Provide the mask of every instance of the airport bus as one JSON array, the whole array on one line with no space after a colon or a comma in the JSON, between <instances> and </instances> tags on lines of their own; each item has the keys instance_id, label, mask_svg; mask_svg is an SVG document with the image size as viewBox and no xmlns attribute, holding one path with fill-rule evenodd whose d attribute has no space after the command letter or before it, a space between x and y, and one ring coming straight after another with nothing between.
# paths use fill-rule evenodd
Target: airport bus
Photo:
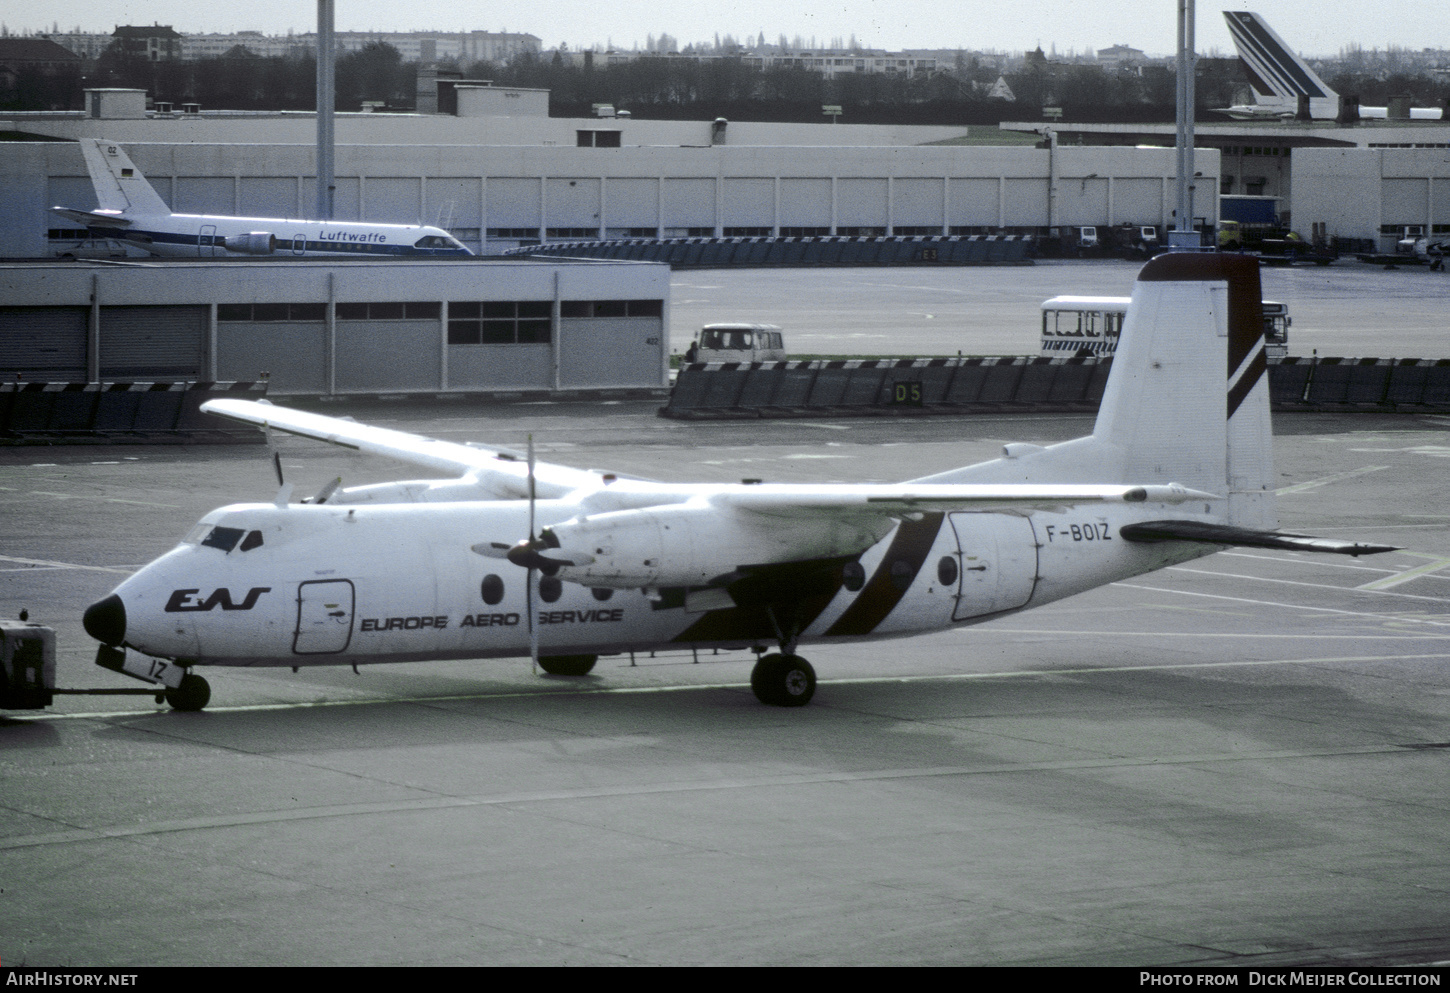
<instances>
[{"instance_id":1,"label":"airport bus","mask_svg":"<svg viewBox=\"0 0 1450 993\"><path fill-rule=\"evenodd\" d=\"M1041 304L1042 316L1041 351L1047 355L1088 355L1111 356L1115 351L1130 298L1063 295L1049 299ZM1264 300L1262 305L1265 324L1266 356L1271 360L1281 359L1287 355L1288 329L1292 322L1284 303Z\"/></svg>"}]
</instances>

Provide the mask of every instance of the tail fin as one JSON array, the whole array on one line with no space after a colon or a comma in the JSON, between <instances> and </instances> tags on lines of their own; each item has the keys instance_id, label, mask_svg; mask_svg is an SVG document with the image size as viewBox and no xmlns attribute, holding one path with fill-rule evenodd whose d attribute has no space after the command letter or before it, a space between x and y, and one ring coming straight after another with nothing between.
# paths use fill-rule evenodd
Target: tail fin
<instances>
[{"instance_id":1,"label":"tail fin","mask_svg":"<svg viewBox=\"0 0 1450 993\"><path fill-rule=\"evenodd\" d=\"M118 145L103 139L81 139L80 143L101 210L119 211L130 214L169 216L172 212Z\"/></svg>"},{"instance_id":2,"label":"tail fin","mask_svg":"<svg viewBox=\"0 0 1450 993\"><path fill-rule=\"evenodd\" d=\"M1154 258L1140 271L1092 439L1122 453L1123 479L1174 482L1228 496L1227 522L1246 527L1272 527L1272 439L1259 265L1253 257L1179 252Z\"/></svg>"},{"instance_id":3,"label":"tail fin","mask_svg":"<svg viewBox=\"0 0 1450 993\"><path fill-rule=\"evenodd\" d=\"M1007 457L935 476L917 482L1174 483L1225 496L1221 521L1246 528L1273 528L1273 468L1267 368L1258 261L1248 256L1176 252L1151 259L1138 275L1092 436L1039 449L1012 450Z\"/></svg>"},{"instance_id":4,"label":"tail fin","mask_svg":"<svg viewBox=\"0 0 1450 993\"><path fill-rule=\"evenodd\" d=\"M1339 112L1338 95L1300 58L1291 51L1260 15L1250 12L1225 11L1224 15L1250 82L1258 104L1289 114L1297 113L1300 97L1308 98L1311 118L1334 118Z\"/></svg>"}]
</instances>

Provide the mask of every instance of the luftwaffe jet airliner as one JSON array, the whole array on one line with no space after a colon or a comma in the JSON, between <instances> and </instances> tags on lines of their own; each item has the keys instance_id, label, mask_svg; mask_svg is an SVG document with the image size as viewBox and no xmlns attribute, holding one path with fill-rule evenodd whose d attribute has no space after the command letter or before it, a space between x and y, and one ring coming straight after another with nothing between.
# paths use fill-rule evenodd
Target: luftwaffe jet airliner
<instances>
[{"instance_id":1,"label":"luftwaffe jet airliner","mask_svg":"<svg viewBox=\"0 0 1450 993\"><path fill-rule=\"evenodd\" d=\"M431 226L184 214L173 213L117 143L101 139L80 139L80 144L95 190L99 208L87 211L57 205L51 211L83 225L94 235L115 240L159 257L325 257L374 258L471 256L472 252L445 230Z\"/></svg>"},{"instance_id":2,"label":"luftwaffe jet airliner","mask_svg":"<svg viewBox=\"0 0 1450 993\"><path fill-rule=\"evenodd\" d=\"M601 655L674 649L751 648L757 653L751 687L767 705L803 705L817 688L814 668L798 654L801 646L884 639L983 623L1235 545L1360 555L1392 547L1278 532L1275 521L1269 402L1258 262L1236 255L1185 253L1154 257L1137 277L1093 434L1047 447L1009 443L1000 458L897 484L681 483L643 481L608 472L536 463L531 454L472 447L259 402L213 399L201 409L224 418L409 462L438 477L344 488L337 481L298 504L284 485L272 502L227 505L206 515L177 546L134 574L84 613L84 628L101 643L97 663L159 682L174 708L199 710L211 694L197 670L207 666L307 666L531 656L549 674L584 675Z\"/></svg>"}]
</instances>

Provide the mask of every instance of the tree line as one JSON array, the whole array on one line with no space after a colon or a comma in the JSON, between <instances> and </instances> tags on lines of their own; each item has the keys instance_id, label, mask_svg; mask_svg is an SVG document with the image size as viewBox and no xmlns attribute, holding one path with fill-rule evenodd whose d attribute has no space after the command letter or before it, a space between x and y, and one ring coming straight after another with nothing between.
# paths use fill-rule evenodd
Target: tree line
<instances>
[{"instance_id":1,"label":"tree line","mask_svg":"<svg viewBox=\"0 0 1450 993\"><path fill-rule=\"evenodd\" d=\"M556 53L520 56L502 64L484 62L449 66L470 79L490 79L497 85L548 89L552 116L589 117L595 104L608 103L641 118L820 122L824 105L841 105L847 123L984 124L1039 117L1041 106L1061 106L1064 120L1087 122L1148 122L1173 120L1176 82L1173 69L1152 64L1131 71L1029 60L1025 67L1001 75L1016 98L1011 102L987 96L999 72L965 51L932 74L843 73L833 77L801 67L754 68L737 59L641 58L617 64L578 66ZM0 102L4 110L80 109L84 86L121 86L145 89L157 102L196 103L208 109L269 110L315 110L315 63L313 55L261 57L240 46L219 57L153 63L115 43L90 72L20 73ZM337 110L358 110L369 101L391 110L411 110L415 107L417 67L386 42L372 42L360 51L339 55L336 65ZM1366 104L1386 104L1391 96L1409 93L1420 104L1441 104L1448 87L1429 76L1342 73L1329 81L1339 92L1358 94ZM1200 58L1196 85L1199 116L1212 120L1214 110L1247 99L1247 81L1239 59Z\"/></svg>"}]
</instances>

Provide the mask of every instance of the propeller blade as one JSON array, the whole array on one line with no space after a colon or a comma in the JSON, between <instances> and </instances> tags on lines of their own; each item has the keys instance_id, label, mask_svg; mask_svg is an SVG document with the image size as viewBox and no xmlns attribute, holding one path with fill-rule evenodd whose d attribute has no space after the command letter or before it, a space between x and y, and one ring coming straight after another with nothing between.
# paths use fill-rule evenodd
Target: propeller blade
<instances>
[{"instance_id":1,"label":"propeller blade","mask_svg":"<svg viewBox=\"0 0 1450 993\"><path fill-rule=\"evenodd\" d=\"M485 557L501 559L508 559L509 552L514 546L501 542L480 542L470 546L471 551Z\"/></svg>"},{"instance_id":2,"label":"propeller blade","mask_svg":"<svg viewBox=\"0 0 1450 993\"><path fill-rule=\"evenodd\" d=\"M326 503L342 484L342 477L340 476L335 478L323 487L314 498L313 496L311 503L319 505Z\"/></svg>"},{"instance_id":3,"label":"propeller blade","mask_svg":"<svg viewBox=\"0 0 1450 993\"><path fill-rule=\"evenodd\" d=\"M531 567L527 573L526 594L529 634L531 665L533 674L537 676L539 655L538 646L538 636L534 606L535 570Z\"/></svg>"},{"instance_id":4,"label":"propeller blade","mask_svg":"<svg viewBox=\"0 0 1450 993\"><path fill-rule=\"evenodd\" d=\"M532 434L527 435L528 445L527 451L528 467L527 483L529 506L529 539L532 544L535 537L535 510L536 492L535 455Z\"/></svg>"}]
</instances>

